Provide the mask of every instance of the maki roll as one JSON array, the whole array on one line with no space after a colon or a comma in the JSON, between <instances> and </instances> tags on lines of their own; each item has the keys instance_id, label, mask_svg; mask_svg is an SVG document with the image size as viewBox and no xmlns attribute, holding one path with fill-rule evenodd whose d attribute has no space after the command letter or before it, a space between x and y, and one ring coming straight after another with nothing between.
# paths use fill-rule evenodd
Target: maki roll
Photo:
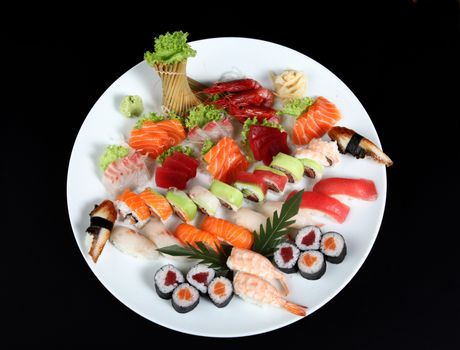
<instances>
[{"instance_id":1,"label":"maki roll","mask_svg":"<svg viewBox=\"0 0 460 350\"><path fill-rule=\"evenodd\" d=\"M186 280L194 287L199 291L202 296L207 293L209 283L212 281L215 276L215 271L204 264L197 264L189 270L186 276Z\"/></svg>"},{"instance_id":2,"label":"maki roll","mask_svg":"<svg viewBox=\"0 0 460 350\"><path fill-rule=\"evenodd\" d=\"M322 176L324 172L324 166L314 160L307 158L299 158L299 160L302 164L304 168L304 174L308 177L315 179L320 179Z\"/></svg>"},{"instance_id":3,"label":"maki roll","mask_svg":"<svg viewBox=\"0 0 460 350\"><path fill-rule=\"evenodd\" d=\"M198 207L200 211L207 215L215 216L218 208L220 207L220 203L218 198L208 190L201 186L195 185L189 192L189 196Z\"/></svg>"},{"instance_id":4,"label":"maki roll","mask_svg":"<svg viewBox=\"0 0 460 350\"><path fill-rule=\"evenodd\" d=\"M184 282L184 276L177 268L170 264L168 264L160 268L155 274L154 279L155 285L155 289L157 293L161 298L166 299L170 299L175 288L179 285Z\"/></svg>"},{"instance_id":5,"label":"maki roll","mask_svg":"<svg viewBox=\"0 0 460 350\"><path fill-rule=\"evenodd\" d=\"M299 249L303 251L310 250L316 250L320 249L321 235L321 230L316 226L306 226L300 230L297 234L295 239L295 243Z\"/></svg>"},{"instance_id":6,"label":"maki roll","mask_svg":"<svg viewBox=\"0 0 460 350\"><path fill-rule=\"evenodd\" d=\"M273 159L269 166L280 171L284 173L288 178L291 183L300 181L304 172L304 168L302 164L298 159L283 153L278 153Z\"/></svg>"},{"instance_id":7,"label":"maki roll","mask_svg":"<svg viewBox=\"0 0 460 350\"><path fill-rule=\"evenodd\" d=\"M306 251L301 253L299 257L298 264L298 268L301 276L307 279L312 280L316 280L322 277L326 270L326 264L324 256L320 251Z\"/></svg>"},{"instance_id":8,"label":"maki roll","mask_svg":"<svg viewBox=\"0 0 460 350\"><path fill-rule=\"evenodd\" d=\"M275 192L283 192L286 184L288 180L287 176L282 172L273 168L263 165L255 167L254 175L259 176L266 184L269 189Z\"/></svg>"},{"instance_id":9,"label":"maki roll","mask_svg":"<svg viewBox=\"0 0 460 350\"><path fill-rule=\"evenodd\" d=\"M222 182L214 179L212 183L210 188L210 192L215 195L226 208L236 211L242 206L243 202L243 193L236 188Z\"/></svg>"},{"instance_id":10,"label":"maki roll","mask_svg":"<svg viewBox=\"0 0 460 350\"><path fill-rule=\"evenodd\" d=\"M224 277L215 277L211 282L208 287L208 294L213 304L219 308L222 308L228 305L231 300L233 296L233 289L232 282L228 279Z\"/></svg>"},{"instance_id":11,"label":"maki roll","mask_svg":"<svg viewBox=\"0 0 460 350\"><path fill-rule=\"evenodd\" d=\"M274 262L277 268L281 271L285 273L295 273L297 270L297 263L300 253L299 249L295 245L286 242L278 245L274 253Z\"/></svg>"},{"instance_id":12,"label":"maki roll","mask_svg":"<svg viewBox=\"0 0 460 350\"><path fill-rule=\"evenodd\" d=\"M255 202L261 202L264 200L267 189L266 183L258 176L248 172L242 171L237 173L233 186L240 190L245 198Z\"/></svg>"},{"instance_id":13,"label":"maki roll","mask_svg":"<svg viewBox=\"0 0 460 350\"><path fill-rule=\"evenodd\" d=\"M149 208L152 214L162 220L162 221L166 221L172 214L173 210L171 206L164 196L147 186L139 195L145 203Z\"/></svg>"},{"instance_id":14,"label":"maki roll","mask_svg":"<svg viewBox=\"0 0 460 350\"><path fill-rule=\"evenodd\" d=\"M194 219L196 215L197 211L197 207L195 203L189 198L185 192L175 189L173 189L168 191L166 195L166 199L168 200L177 216L184 222L188 222Z\"/></svg>"},{"instance_id":15,"label":"maki roll","mask_svg":"<svg viewBox=\"0 0 460 350\"><path fill-rule=\"evenodd\" d=\"M343 236L336 232L331 232L324 233L321 239L321 251L325 256L327 261L331 263L337 264L342 262L346 256L347 250L346 244Z\"/></svg>"},{"instance_id":16,"label":"maki roll","mask_svg":"<svg viewBox=\"0 0 460 350\"><path fill-rule=\"evenodd\" d=\"M151 215L149 207L145 203L141 197L135 193L129 190L125 190L118 198L116 204L122 218L127 222L139 228L143 227L149 219Z\"/></svg>"},{"instance_id":17,"label":"maki roll","mask_svg":"<svg viewBox=\"0 0 460 350\"><path fill-rule=\"evenodd\" d=\"M174 290L172 294L172 305L175 310L180 313L186 313L191 311L199 304L200 296L198 290L189 284L187 283L183 283Z\"/></svg>"}]
</instances>

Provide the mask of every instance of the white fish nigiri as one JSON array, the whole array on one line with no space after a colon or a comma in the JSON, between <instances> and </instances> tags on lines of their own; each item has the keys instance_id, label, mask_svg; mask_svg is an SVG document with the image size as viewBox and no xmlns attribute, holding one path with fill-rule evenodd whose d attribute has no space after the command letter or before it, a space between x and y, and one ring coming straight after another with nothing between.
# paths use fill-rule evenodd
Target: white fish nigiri
<instances>
[{"instance_id":1,"label":"white fish nigiri","mask_svg":"<svg viewBox=\"0 0 460 350\"><path fill-rule=\"evenodd\" d=\"M292 220L295 220L295 223L290 226L293 228L299 229L307 226L311 225L320 227L324 225L324 224L316 220L310 213L307 209L300 208L298 214L293 217ZM262 214L268 217L272 217L274 212L277 211L280 213L283 202L279 201L267 201L259 207Z\"/></svg>"},{"instance_id":2,"label":"white fish nigiri","mask_svg":"<svg viewBox=\"0 0 460 350\"><path fill-rule=\"evenodd\" d=\"M152 259L156 259L159 257L159 253L155 244L144 236L140 234L136 231L128 227L122 226L118 226L114 228L110 237L110 240L114 246L122 252L129 255L139 258Z\"/></svg>"},{"instance_id":3,"label":"white fish nigiri","mask_svg":"<svg viewBox=\"0 0 460 350\"><path fill-rule=\"evenodd\" d=\"M196 185L191 188L189 192L189 196L195 203L203 213L211 216L215 216L218 208L220 207L220 202L218 198L212 193L208 190L202 186Z\"/></svg>"},{"instance_id":4,"label":"white fish nigiri","mask_svg":"<svg viewBox=\"0 0 460 350\"><path fill-rule=\"evenodd\" d=\"M247 207L242 207L233 215L233 219L236 225L242 226L251 231L259 232L261 224L265 227L267 217L266 216Z\"/></svg>"}]
</instances>

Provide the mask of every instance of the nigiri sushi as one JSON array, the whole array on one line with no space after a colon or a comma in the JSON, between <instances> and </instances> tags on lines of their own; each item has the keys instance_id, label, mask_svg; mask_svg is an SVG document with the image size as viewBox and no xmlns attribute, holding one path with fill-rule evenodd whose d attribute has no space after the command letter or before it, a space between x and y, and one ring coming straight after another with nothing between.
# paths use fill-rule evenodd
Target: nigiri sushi
<instances>
[{"instance_id":1,"label":"nigiri sushi","mask_svg":"<svg viewBox=\"0 0 460 350\"><path fill-rule=\"evenodd\" d=\"M312 225L319 226L319 227L325 225L316 219L318 218L313 217L310 210L304 208L300 208L298 213L291 219L295 221L290 227L297 229L300 229L306 226ZM275 211L281 212L281 207L282 209L283 202L279 201L268 201L259 206L260 212L267 217L272 217Z\"/></svg>"},{"instance_id":2,"label":"nigiri sushi","mask_svg":"<svg viewBox=\"0 0 460 350\"><path fill-rule=\"evenodd\" d=\"M90 216L90 225L86 231L86 243L88 247L88 252L94 263L97 263L98 259L102 252L108 239L109 239L114 223L117 218L117 213L113 202L109 200L105 200L94 208L89 214Z\"/></svg>"},{"instance_id":3,"label":"nigiri sushi","mask_svg":"<svg viewBox=\"0 0 460 350\"><path fill-rule=\"evenodd\" d=\"M325 141L317 138L310 141L307 146L310 150L320 153L325 156L328 162L327 166L332 166L336 164L340 161L340 155L336 141Z\"/></svg>"},{"instance_id":4,"label":"nigiri sushi","mask_svg":"<svg viewBox=\"0 0 460 350\"><path fill-rule=\"evenodd\" d=\"M116 226L113 231L110 237L110 240L114 246L122 252L129 255L140 258L151 259L156 259L159 257L159 253L155 244L151 241L136 231L127 227L123 226Z\"/></svg>"},{"instance_id":5,"label":"nigiri sushi","mask_svg":"<svg viewBox=\"0 0 460 350\"><path fill-rule=\"evenodd\" d=\"M267 187L266 182L259 176L245 171L241 171L236 174L235 179L233 186L240 190L245 198L257 202L262 202L265 198Z\"/></svg>"},{"instance_id":6,"label":"nigiri sushi","mask_svg":"<svg viewBox=\"0 0 460 350\"><path fill-rule=\"evenodd\" d=\"M127 189L119 196L116 202L117 208L120 213L122 218L129 223L134 225L139 228L143 226L150 218L150 209L145 203L140 196L133 192Z\"/></svg>"},{"instance_id":7,"label":"nigiri sushi","mask_svg":"<svg viewBox=\"0 0 460 350\"><path fill-rule=\"evenodd\" d=\"M299 316L306 316L306 307L285 300L275 287L260 277L244 272L237 272L233 281L233 285L235 294L247 301L260 305L267 304L283 308L292 313Z\"/></svg>"},{"instance_id":8,"label":"nigiri sushi","mask_svg":"<svg viewBox=\"0 0 460 350\"><path fill-rule=\"evenodd\" d=\"M149 187L139 194L141 198L149 208L152 214L164 221L168 219L172 215L173 211L171 206L164 196Z\"/></svg>"},{"instance_id":9,"label":"nigiri sushi","mask_svg":"<svg viewBox=\"0 0 460 350\"><path fill-rule=\"evenodd\" d=\"M189 196L203 213L211 216L215 216L218 208L220 207L220 203L218 198L208 190L201 186L196 185L191 188L189 192Z\"/></svg>"},{"instance_id":10,"label":"nigiri sushi","mask_svg":"<svg viewBox=\"0 0 460 350\"><path fill-rule=\"evenodd\" d=\"M242 206L243 202L243 193L237 189L227 184L217 180L213 180L213 181L210 187L210 192L216 196L220 201L222 205L234 211L238 210Z\"/></svg>"},{"instance_id":11,"label":"nigiri sushi","mask_svg":"<svg viewBox=\"0 0 460 350\"><path fill-rule=\"evenodd\" d=\"M176 228L175 235L183 244L189 244L196 247L196 242L201 242L216 250L220 249L220 243L216 236L206 231L201 230L190 224L182 223Z\"/></svg>"},{"instance_id":12,"label":"nigiri sushi","mask_svg":"<svg viewBox=\"0 0 460 350\"><path fill-rule=\"evenodd\" d=\"M233 217L236 225L244 227L253 233L254 231L259 232L261 225L265 227L267 217L262 214L247 207L243 207L236 211Z\"/></svg>"},{"instance_id":13,"label":"nigiri sushi","mask_svg":"<svg viewBox=\"0 0 460 350\"><path fill-rule=\"evenodd\" d=\"M360 199L368 201L373 201L377 199L378 195L374 182L372 180L364 179L338 178L328 178L320 181L313 186L313 191L322 193L335 198L339 198L343 196Z\"/></svg>"},{"instance_id":14,"label":"nigiri sushi","mask_svg":"<svg viewBox=\"0 0 460 350\"><path fill-rule=\"evenodd\" d=\"M333 140L337 141L339 151L342 153L349 153L358 159L368 156L388 167L393 165L393 161L377 146L373 142L352 130L344 127L337 126L332 128L328 133L329 137Z\"/></svg>"},{"instance_id":15,"label":"nigiri sushi","mask_svg":"<svg viewBox=\"0 0 460 350\"><path fill-rule=\"evenodd\" d=\"M197 207L195 203L189 198L185 192L175 189L167 191L166 198L172 206L174 211L179 218L185 222L189 222L195 218L197 211Z\"/></svg>"},{"instance_id":16,"label":"nigiri sushi","mask_svg":"<svg viewBox=\"0 0 460 350\"><path fill-rule=\"evenodd\" d=\"M177 245L181 246L182 244L166 227L161 221L155 219L150 221L141 229L140 233L153 242L157 247L157 248L161 248L173 245ZM179 261L187 261L187 257L177 256L173 256L161 253L169 258Z\"/></svg>"},{"instance_id":17,"label":"nigiri sushi","mask_svg":"<svg viewBox=\"0 0 460 350\"><path fill-rule=\"evenodd\" d=\"M298 159L286 154L282 153L278 153L273 159L270 165L270 167L278 170L284 173L288 178L289 182L297 182L301 180L304 172L304 167Z\"/></svg>"},{"instance_id":18,"label":"nigiri sushi","mask_svg":"<svg viewBox=\"0 0 460 350\"><path fill-rule=\"evenodd\" d=\"M261 178L266 184L269 189L279 193L284 191L285 186L288 181L287 176L283 172L267 166L263 165L258 165L255 169L253 173Z\"/></svg>"},{"instance_id":19,"label":"nigiri sushi","mask_svg":"<svg viewBox=\"0 0 460 350\"><path fill-rule=\"evenodd\" d=\"M252 233L245 228L234 224L226 220L213 217L209 216L206 216L201 225L201 229L210 233L227 242L235 247L250 249L252 245L254 240Z\"/></svg>"}]
</instances>

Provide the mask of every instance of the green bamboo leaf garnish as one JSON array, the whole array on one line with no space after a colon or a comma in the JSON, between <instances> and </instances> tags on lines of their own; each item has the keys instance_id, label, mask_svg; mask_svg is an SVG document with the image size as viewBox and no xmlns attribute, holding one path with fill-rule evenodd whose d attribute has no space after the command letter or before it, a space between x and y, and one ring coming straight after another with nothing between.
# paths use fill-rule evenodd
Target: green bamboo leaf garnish
<instances>
[{"instance_id":1,"label":"green bamboo leaf garnish","mask_svg":"<svg viewBox=\"0 0 460 350\"><path fill-rule=\"evenodd\" d=\"M255 231L253 233L254 239L254 243L252 247L252 250L265 256L268 258L272 257L277 245L282 242L285 236L288 232L288 227L296 221L291 219L298 213L304 190L301 190L295 194L282 205L280 215L277 210L274 212L273 219L267 218L265 229L262 224L260 227L259 234Z\"/></svg>"}]
</instances>

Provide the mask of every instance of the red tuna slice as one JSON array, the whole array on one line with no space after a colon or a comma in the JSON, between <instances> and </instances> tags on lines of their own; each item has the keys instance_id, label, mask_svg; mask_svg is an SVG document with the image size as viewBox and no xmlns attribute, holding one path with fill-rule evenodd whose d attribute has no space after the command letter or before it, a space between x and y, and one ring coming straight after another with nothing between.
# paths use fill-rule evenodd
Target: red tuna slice
<instances>
[{"instance_id":1,"label":"red tuna slice","mask_svg":"<svg viewBox=\"0 0 460 350\"><path fill-rule=\"evenodd\" d=\"M256 186L260 187L263 193L266 194L267 188L267 186L264 180L259 176L255 175L255 174L244 171L241 171L236 174L235 178L235 182L239 182L256 185Z\"/></svg>"},{"instance_id":2,"label":"red tuna slice","mask_svg":"<svg viewBox=\"0 0 460 350\"><path fill-rule=\"evenodd\" d=\"M177 171L182 173L186 175L188 180L195 177L196 175L196 169L195 167L191 168L185 163L171 157L168 157L163 163L163 168L165 168Z\"/></svg>"},{"instance_id":3,"label":"red tuna slice","mask_svg":"<svg viewBox=\"0 0 460 350\"><path fill-rule=\"evenodd\" d=\"M378 196L376 188L374 183L372 180L364 179L338 178L328 178L320 181L313 186L313 191L322 193L330 196L339 195L344 195L355 198L370 201L376 200Z\"/></svg>"},{"instance_id":4,"label":"red tuna slice","mask_svg":"<svg viewBox=\"0 0 460 350\"><path fill-rule=\"evenodd\" d=\"M255 170L254 175L259 177L259 178L265 182L268 188L277 192L283 192L286 184L288 180L287 176L283 175L279 175L267 170Z\"/></svg>"},{"instance_id":5,"label":"red tuna slice","mask_svg":"<svg viewBox=\"0 0 460 350\"><path fill-rule=\"evenodd\" d=\"M174 187L181 190L185 189L188 180L187 175L182 172L162 167L157 167L155 174L155 181L157 186L163 188L169 188Z\"/></svg>"},{"instance_id":6,"label":"red tuna slice","mask_svg":"<svg viewBox=\"0 0 460 350\"><path fill-rule=\"evenodd\" d=\"M307 209L320 212L334 219L339 223L343 223L347 217L349 212L350 208L346 205L334 198L319 192L312 192L308 191L303 193L302 200L300 206L301 209ZM297 191L293 191L288 195L287 199L291 198Z\"/></svg>"},{"instance_id":7,"label":"red tuna slice","mask_svg":"<svg viewBox=\"0 0 460 350\"><path fill-rule=\"evenodd\" d=\"M187 166L188 167L196 170L199 164L199 161L193 157L183 154L185 153L179 152L174 152L170 157L181 162L186 164Z\"/></svg>"},{"instance_id":8,"label":"red tuna slice","mask_svg":"<svg viewBox=\"0 0 460 350\"><path fill-rule=\"evenodd\" d=\"M287 133L275 128L264 126L259 126L251 126L248 135L250 147L256 160L262 160L266 166L271 163L273 157L280 152L287 154L291 154L287 142Z\"/></svg>"}]
</instances>

